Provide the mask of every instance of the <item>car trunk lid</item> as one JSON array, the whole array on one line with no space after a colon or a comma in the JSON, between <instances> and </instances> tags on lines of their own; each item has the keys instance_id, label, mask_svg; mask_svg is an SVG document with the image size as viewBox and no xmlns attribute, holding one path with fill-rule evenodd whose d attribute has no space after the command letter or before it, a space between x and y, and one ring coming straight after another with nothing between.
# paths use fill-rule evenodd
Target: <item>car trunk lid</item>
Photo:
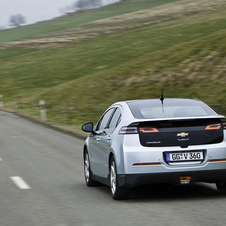
<instances>
[{"instance_id":1,"label":"car trunk lid","mask_svg":"<svg viewBox=\"0 0 226 226\"><path fill-rule=\"evenodd\" d=\"M138 130L140 142L142 146L149 147L179 146L185 148L191 145L198 145L213 144L222 142L224 138L223 135L223 122L218 118L205 118L203 119L180 119L153 121L145 121L138 123Z\"/></svg>"}]
</instances>

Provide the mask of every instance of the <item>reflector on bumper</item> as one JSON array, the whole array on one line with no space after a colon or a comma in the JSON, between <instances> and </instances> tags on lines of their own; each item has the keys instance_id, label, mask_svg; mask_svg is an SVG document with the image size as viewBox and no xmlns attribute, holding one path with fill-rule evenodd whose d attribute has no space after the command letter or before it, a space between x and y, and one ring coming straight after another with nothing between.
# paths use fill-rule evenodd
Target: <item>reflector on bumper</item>
<instances>
[{"instance_id":1,"label":"reflector on bumper","mask_svg":"<svg viewBox=\"0 0 226 226\"><path fill-rule=\"evenodd\" d=\"M160 162L157 162L153 163L134 163L133 166L144 166L157 165L161 165L161 163Z\"/></svg>"}]
</instances>

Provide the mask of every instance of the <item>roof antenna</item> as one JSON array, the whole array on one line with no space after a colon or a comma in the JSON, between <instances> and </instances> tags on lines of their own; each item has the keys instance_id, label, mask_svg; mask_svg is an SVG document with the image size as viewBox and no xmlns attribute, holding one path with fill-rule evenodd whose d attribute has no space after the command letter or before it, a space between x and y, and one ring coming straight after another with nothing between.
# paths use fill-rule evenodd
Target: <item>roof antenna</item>
<instances>
[{"instance_id":1,"label":"roof antenna","mask_svg":"<svg viewBox=\"0 0 226 226\"><path fill-rule=\"evenodd\" d=\"M164 100L163 91L163 87L162 90L161 97L159 98L162 104L162 110L164 114L164 108L163 104Z\"/></svg>"}]
</instances>

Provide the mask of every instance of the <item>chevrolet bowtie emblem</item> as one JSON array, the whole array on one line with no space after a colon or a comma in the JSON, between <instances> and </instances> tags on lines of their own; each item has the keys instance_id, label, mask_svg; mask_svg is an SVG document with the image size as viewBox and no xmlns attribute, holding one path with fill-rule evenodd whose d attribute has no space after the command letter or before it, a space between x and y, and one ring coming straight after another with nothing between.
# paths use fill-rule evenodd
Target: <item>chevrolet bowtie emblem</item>
<instances>
[{"instance_id":1,"label":"chevrolet bowtie emblem","mask_svg":"<svg viewBox=\"0 0 226 226\"><path fill-rule=\"evenodd\" d=\"M181 132L183 133L178 133L177 136L184 137L189 135L189 133Z\"/></svg>"}]
</instances>

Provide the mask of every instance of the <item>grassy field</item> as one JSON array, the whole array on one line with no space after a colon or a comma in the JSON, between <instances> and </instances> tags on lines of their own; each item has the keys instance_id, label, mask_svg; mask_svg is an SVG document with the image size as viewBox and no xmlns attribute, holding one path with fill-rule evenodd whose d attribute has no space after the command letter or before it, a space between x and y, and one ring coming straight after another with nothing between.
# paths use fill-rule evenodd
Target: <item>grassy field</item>
<instances>
[{"instance_id":1,"label":"grassy field","mask_svg":"<svg viewBox=\"0 0 226 226\"><path fill-rule=\"evenodd\" d=\"M57 48L44 49L39 51L27 49L20 49L17 55L12 49L4 49L5 53L0 54L0 68L1 74L0 93L4 95L5 108L35 117L39 117L39 110L38 101L42 99L46 101L48 119L53 122L73 128L78 128L87 121L97 121L99 117L108 106L117 101L142 98L159 98L163 86L165 97L179 97L198 98L210 105L221 114L226 114L225 100L226 96L226 6L214 10L193 14L170 20L153 25L125 31L72 44Z\"/></svg>"},{"instance_id":2,"label":"grassy field","mask_svg":"<svg viewBox=\"0 0 226 226\"><path fill-rule=\"evenodd\" d=\"M115 16L136 11L144 9L150 8L169 3L176 2L181 0L128 0L121 2L103 7L104 8L94 9L88 12L71 16L60 18L43 22L38 23L34 25L32 25L10 29L6 31L0 31L0 43L25 38L31 37L44 34L50 32L57 31L93 21Z\"/></svg>"}]
</instances>

